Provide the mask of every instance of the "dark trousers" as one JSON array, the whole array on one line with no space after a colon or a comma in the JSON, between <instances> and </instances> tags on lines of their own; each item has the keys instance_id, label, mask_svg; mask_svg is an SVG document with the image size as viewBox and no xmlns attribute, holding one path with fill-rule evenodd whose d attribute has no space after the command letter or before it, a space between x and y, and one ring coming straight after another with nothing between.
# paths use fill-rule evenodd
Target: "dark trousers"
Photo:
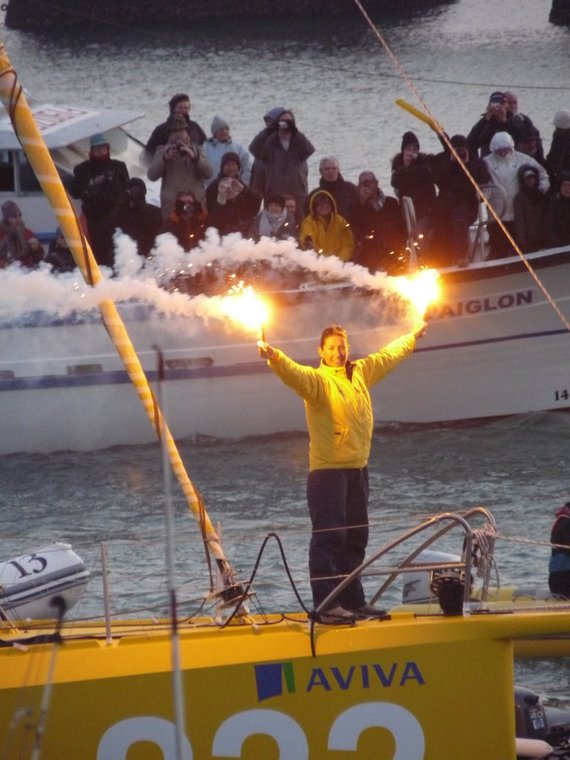
<instances>
[{"instance_id":1,"label":"dark trousers","mask_svg":"<svg viewBox=\"0 0 570 760\"><path fill-rule=\"evenodd\" d=\"M553 593L561 595L567 598L570 598L570 571L556 571L549 574L549 590Z\"/></svg>"},{"instance_id":2,"label":"dark trousers","mask_svg":"<svg viewBox=\"0 0 570 760\"><path fill-rule=\"evenodd\" d=\"M307 496L313 531L309 551L309 567L314 606L318 606L342 579L334 576L343 576L351 572L363 562L368 539L368 515L367 510L369 491L368 468L356 469L327 469L310 471L307 482ZM357 609L366 602L361 582L358 577L345 589L333 603L352 610Z\"/></svg>"}]
</instances>

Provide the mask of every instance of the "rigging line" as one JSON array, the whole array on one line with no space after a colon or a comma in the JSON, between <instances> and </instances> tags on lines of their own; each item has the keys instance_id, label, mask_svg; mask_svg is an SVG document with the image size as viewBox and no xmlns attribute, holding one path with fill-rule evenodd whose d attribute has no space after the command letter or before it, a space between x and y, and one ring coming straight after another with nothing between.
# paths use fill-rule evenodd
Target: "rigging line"
<instances>
[{"instance_id":1,"label":"rigging line","mask_svg":"<svg viewBox=\"0 0 570 760\"><path fill-rule=\"evenodd\" d=\"M418 100L432 123L431 126L453 155L475 189L479 197L485 205L515 251L524 264L531 276L562 323L566 330L570 332L570 322L562 312L537 274L483 192L452 145L448 136L439 122L432 113L428 105L386 41L380 31L369 16L359 0L354 0L354 2L395 67L410 90Z\"/></svg>"}]
</instances>

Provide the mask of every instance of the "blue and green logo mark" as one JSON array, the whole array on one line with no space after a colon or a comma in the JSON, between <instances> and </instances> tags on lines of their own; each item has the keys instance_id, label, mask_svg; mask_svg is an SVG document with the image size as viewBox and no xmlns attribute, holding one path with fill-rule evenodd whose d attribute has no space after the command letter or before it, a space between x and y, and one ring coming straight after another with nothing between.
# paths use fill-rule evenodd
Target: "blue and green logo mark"
<instances>
[{"instance_id":1,"label":"blue and green logo mark","mask_svg":"<svg viewBox=\"0 0 570 760\"><path fill-rule=\"evenodd\" d=\"M295 693L295 682L293 669L293 665L290 661L285 663L258 665L255 666L255 672L258 700L260 702L267 699L281 695L285 692L290 694Z\"/></svg>"}]
</instances>

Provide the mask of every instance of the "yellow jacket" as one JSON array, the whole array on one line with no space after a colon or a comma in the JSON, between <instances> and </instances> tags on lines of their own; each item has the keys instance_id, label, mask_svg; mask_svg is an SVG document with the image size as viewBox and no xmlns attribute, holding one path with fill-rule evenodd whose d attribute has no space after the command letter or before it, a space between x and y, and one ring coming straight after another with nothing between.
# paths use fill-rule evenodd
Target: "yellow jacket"
<instances>
[{"instance_id":1,"label":"yellow jacket","mask_svg":"<svg viewBox=\"0 0 570 760\"><path fill-rule=\"evenodd\" d=\"M336 212L336 203L332 195L326 191L320 189L310 201L310 213L301 222L298 238L300 242L300 247L304 249L312 247L317 253L327 255L335 255L344 261L350 261L354 251L354 238L349 224L345 218ZM325 195L329 197L333 210L328 225L314 213L314 198L318 195ZM306 244L307 237L311 239L311 244Z\"/></svg>"},{"instance_id":2,"label":"yellow jacket","mask_svg":"<svg viewBox=\"0 0 570 760\"><path fill-rule=\"evenodd\" d=\"M352 369L352 379L347 376L347 367L333 368L321 362L318 368L298 364L276 348L276 356L267 363L281 380L304 399L310 441L309 448L309 467L311 471L321 469L363 468L368 464L373 428L373 412L369 389L387 375L403 360L413 352L416 340L412 333L393 341L382 349L363 358L349 363Z\"/></svg>"}]
</instances>

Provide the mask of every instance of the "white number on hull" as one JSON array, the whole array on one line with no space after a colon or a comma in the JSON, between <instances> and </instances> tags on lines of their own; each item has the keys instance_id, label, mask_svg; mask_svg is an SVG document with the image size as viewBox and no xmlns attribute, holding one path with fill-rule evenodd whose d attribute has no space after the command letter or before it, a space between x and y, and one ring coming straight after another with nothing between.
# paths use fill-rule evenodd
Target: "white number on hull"
<instances>
[{"instance_id":1,"label":"white number on hull","mask_svg":"<svg viewBox=\"0 0 570 760\"><path fill-rule=\"evenodd\" d=\"M97 754L97 760L124 760L127 756L129 748L138 742L148 741L156 745L162 750L164 758L176 758L176 740L175 725L171 722L164 719L150 716L141 716L120 721L107 730L100 741ZM182 749L183 760L193 760L192 748L185 737Z\"/></svg>"},{"instance_id":2,"label":"white number on hull","mask_svg":"<svg viewBox=\"0 0 570 760\"><path fill-rule=\"evenodd\" d=\"M238 713L229 718L221 724L214 738L212 757L227 757L240 758L242 745L246 738L260 734L271 736L277 743L279 750L279 760L308 760L309 756L308 746L305 734L296 721L279 711L263 709L256 709Z\"/></svg>"},{"instance_id":3,"label":"white number on hull","mask_svg":"<svg viewBox=\"0 0 570 760\"><path fill-rule=\"evenodd\" d=\"M385 702L370 702L348 708L334 720L328 738L328 750L357 751L359 736L365 729L382 726L394 736L396 748L393 760L423 760L425 751L425 738L421 726L412 713L400 706ZM212 757L227 757L240 758L243 744L249 736L266 735L272 737L278 745L280 760L309 760L309 746L303 729L293 718L279 711L263 709L242 711L230 717L220 725L213 740ZM138 742L151 742L161 749L164 759L176 757L176 737L174 724L167 720L150 716L141 716L120 721L107 730L100 741L96 760L124 760L130 748ZM183 747L183 760L193 760L192 747L186 738Z\"/></svg>"},{"instance_id":4,"label":"white number on hull","mask_svg":"<svg viewBox=\"0 0 570 760\"><path fill-rule=\"evenodd\" d=\"M332 725L329 735L328 749L353 751L357 749L359 735L366 729L372 727L382 727L391 732L395 740L396 750L392 760L423 760L425 749L425 740L421 726L415 717L407 710L400 706L385 702L372 702L354 706L341 713Z\"/></svg>"}]
</instances>

